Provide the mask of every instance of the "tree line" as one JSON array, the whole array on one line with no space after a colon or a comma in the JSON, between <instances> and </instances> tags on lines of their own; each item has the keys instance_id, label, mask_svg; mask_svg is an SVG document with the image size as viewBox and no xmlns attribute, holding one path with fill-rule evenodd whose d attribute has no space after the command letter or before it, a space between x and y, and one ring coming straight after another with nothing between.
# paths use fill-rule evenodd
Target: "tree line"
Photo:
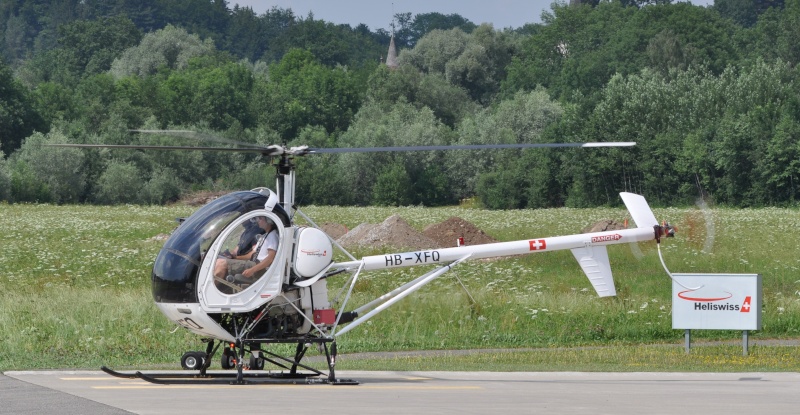
<instances>
[{"instance_id":1,"label":"tree line","mask_svg":"<svg viewBox=\"0 0 800 415\"><path fill-rule=\"evenodd\" d=\"M19 202L82 203L166 203L190 191L238 189L272 185L274 169L256 156L232 153L66 149L41 146L47 143L182 145L198 143L191 137L135 133L131 130L172 129L197 131L198 135L249 143L345 147L466 144L636 141L634 148L539 149L316 155L297 159L299 203L351 205L449 205L473 197L489 208L585 207L618 203L618 191L640 192L657 205L689 204L701 196L729 206L796 205L800 178L800 94L797 64L800 59L800 0L781 2L722 0L707 8L684 3L608 1L585 4L554 3L539 23L501 30L471 22L458 15L400 13L394 17L399 66L391 69L384 64L391 32L333 24L276 7L258 16L250 8L229 7L225 1L0 1L0 28L4 36L0 55L0 200Z\"/></svg>"}]
</instances>

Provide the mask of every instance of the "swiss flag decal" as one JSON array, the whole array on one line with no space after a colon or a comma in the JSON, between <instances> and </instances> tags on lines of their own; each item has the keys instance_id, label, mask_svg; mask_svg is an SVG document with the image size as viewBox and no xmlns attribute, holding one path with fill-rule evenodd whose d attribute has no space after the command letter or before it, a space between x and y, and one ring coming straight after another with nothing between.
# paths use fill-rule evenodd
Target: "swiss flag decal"
<instances>
[{"instance_id":1,"label":"swiss flag decal","mask_svg":"<svg viewBox=\"0 0 800 415\"><path fill-rule=\"evenodd\" d=\"M531 251L540 250L545 250L546 248L546 240L544 239L539 239L537 240L529 240L529 246Z\"/></svg>"}]
</instances>

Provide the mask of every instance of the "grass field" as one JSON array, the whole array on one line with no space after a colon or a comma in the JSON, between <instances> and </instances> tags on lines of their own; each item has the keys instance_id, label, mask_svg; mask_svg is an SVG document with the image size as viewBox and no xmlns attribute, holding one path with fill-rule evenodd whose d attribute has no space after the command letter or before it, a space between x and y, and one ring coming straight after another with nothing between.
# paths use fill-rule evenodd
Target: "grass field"
<instances>
[{"instance_id":1,"label":"grass field","mask_svg":"<svg viewBox=\"0 0 800 415\"><path fill-rule=\"evenodd\" d=\"M800 352L794 346L758 346L742 357L739 331L694 331L694 341L725 340L730 344L699 347L687 355L683 350L683 332L671 328L671 283L660 263L653 243L610 246L609 253L619 296L598 299L570 252L555 252L500 260L468 262L339 340L340 353L410 350L519 349L523 351L494 351L480 354L359 359L341 362L341 369L438 370L633 370L800 371ZM0 333L6 346L0 349L0 370L41 368L154 367L177 368L181 353L202 348L197 338L163 318L153 303L149 287L151 267L166 235L177 225L174 218L189 215L194 207L0 205ZM713 209L713 246L705 214L695 209L655 208L656 216L678 226L678 236L661 244L665 260L671 272L758 273L763 275L763 330L751 334L751 339L800 339L800 258L797 253L800 212L796 209ZM456 208L365 208L309 207L302 209L318 223L337 222L352 228L363 222L377 223L396 212L418 230L456 215L471 222L500 241L579 233L583 227L603 219L623 220L627 212L612 208L493 211ZM353 305L364 303L425 272L418 268L366 273L359 281ZM477 303L473 304L455 277L465 284ZM357 256L381 252L373 248L354 252Z\"/></svg>"}]
</instances>

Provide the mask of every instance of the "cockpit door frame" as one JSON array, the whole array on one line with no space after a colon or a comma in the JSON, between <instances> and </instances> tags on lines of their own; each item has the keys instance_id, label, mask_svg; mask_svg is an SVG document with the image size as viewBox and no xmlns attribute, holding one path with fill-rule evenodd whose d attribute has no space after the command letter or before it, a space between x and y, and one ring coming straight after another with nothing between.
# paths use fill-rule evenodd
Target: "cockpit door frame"
<instances>
[{"instance_id":1,"label":"cockpit door frame","mask_svg":"<svg viewBox=\"0 0 800 415\"><path fill-rule=\"evenodd\" d=\"M285 236L289 234L283 226L280 217L270 211L259 209L245 213L227 225L208 249L203 260L198 276L197 295L202 309L206 312L246 312L251 311L268 302L280 294L283 282L283 271L288 254L291 250L291 243L285 240ZM213 270L224 243L235 231L247 221L259 216L266 216L276 224L279 240L279 244L274 261L262 276L252 284L238 293L228 294L221 292L217 287L214 280Z\"/></svg>"}]
</instances>

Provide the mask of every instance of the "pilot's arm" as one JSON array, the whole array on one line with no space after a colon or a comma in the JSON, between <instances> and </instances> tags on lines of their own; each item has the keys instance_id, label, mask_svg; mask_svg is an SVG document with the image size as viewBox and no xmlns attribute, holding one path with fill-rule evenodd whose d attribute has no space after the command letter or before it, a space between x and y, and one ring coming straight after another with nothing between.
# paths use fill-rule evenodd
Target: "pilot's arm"
<instances>
[{"instance_id":1,"label":"pilot's arm","mask_svg":"<svg viewBox=\"0 0 800 415\"><path fill-rule=\"evenodd\" d=\"M253 246L247 253L240 255L235 255L234 254L233 259L244 260L249 260L252 256L252 252L254 248L255 250L255 246Z\"/></svg>"},{"instance_id":2,"label":"pilot's arm","mask_svg":"<svg viewBox=\"0 0 800 415\"><path fill-rule=\"evenodd\" d=\"M272 249L267 249L267 256L261 261L252 267L247 269L242 272L242 275L248 278L252 278L255 274L260 272L268 268L272 263L276 255L276 251Z\"/></svg>"}]
</instances>

